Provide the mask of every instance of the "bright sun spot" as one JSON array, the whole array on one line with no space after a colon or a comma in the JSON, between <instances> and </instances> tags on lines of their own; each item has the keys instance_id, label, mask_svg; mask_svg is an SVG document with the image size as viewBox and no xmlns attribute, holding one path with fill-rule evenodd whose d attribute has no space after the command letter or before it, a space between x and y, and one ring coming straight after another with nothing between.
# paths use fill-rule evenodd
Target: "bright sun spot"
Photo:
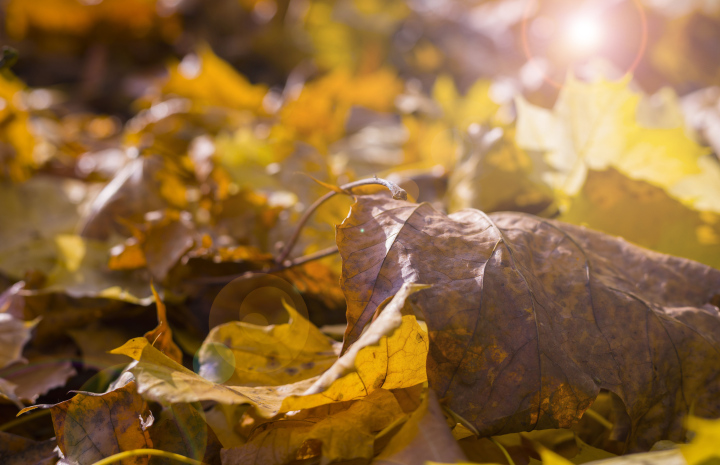
<instances>
[{"instance_id":1,"label":"bright sun spot","mask_svg":"<svg viewBox=\"0 0 720 465\"><path fill-rule=\"evenodd\" d=\"M603 37L603 32L599 23L595 18L587 17L575 17L568 22L565 29L565 39L569 47L578 52L587 53L596 50L601 44Z\"/></svg>"}]
</instances>

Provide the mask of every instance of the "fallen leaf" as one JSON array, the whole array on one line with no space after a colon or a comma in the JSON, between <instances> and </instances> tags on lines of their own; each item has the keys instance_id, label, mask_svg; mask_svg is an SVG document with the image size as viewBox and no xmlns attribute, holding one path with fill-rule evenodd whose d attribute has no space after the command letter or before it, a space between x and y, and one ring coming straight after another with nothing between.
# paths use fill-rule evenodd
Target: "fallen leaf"
<instances>
[{"instance_id":1,"label":"fallen leaf","mask_svg":"<svg viewBox=\"0 0 720 465\"><path fill-rule=\"evenodd\" d=\"M21 95L26 88L23 82L8 71L4 71L0 76L0 97L3 103L0 113L0 120L2 124L0 131L0 176L15 181L26 181L36 166L36 160L33 155L33 151L36 141L30 129L30 116L26 108L22 103Z\"/></svg>"},{"instance_id":2,"label":"fallen leaf","mask_svg":"<svg viewBox=\"0 0 720 465\"><path fill-rule=\"evenodd\" d=\"M521 149L545 151L545 159L554 172L546 174L546 182L565 195L572 196L579 192L586 178L588 170L601 170L613 168L633 179L648 182L669 192L674 198L700 211L707 210L720 212L720 188L713 183L698 182L704 178L720 180L720 168L715 169L705 161L709 151L689 138L681 125L673 128L643 126L636 119L641 96L629 89L629 78L615 82L582 83L576 79L567 80L552 111L533 106L522 98L517 99L518 115L516 139Z\"/></svg>"},{"instance_id":3,"label":"fallen leaf","mask_svg":"<svg viewBox=\"0 0 720 465\"><path fill-rule=\"evenodd\" d=\"M152 295L147 288L147 282L144 276L128 271L118 271L109 269L108 264L109 253L106 243L73 235L62 234L55 237L54 242L57 249L57 263L55 267L48 275L44 288L32 292L34 294L63 293L75 298L87 297L112 299L139 304L146 305L152 302Z\"/></svg>"},{"instance_id":4,"label":"fallen leaf","mask_svg":"<svg viewBox=\"0 0 720 465\"><path fill-rule=\"evenodd\" d=\"M138 392L146 398L161 403L190 403L202 401L213 401L228 405L250 404L256 407L264 416L271 417L278 412L284 398L292 394L301 394L316 380L312 378L294 384L276 387L267 387L227 386L209 381L172 360L153 347L145 338L135 338L110 353L126 355L139 362L130 369L137 383Z\"/></svg>"},{"instance_id":5,"label":"fallen leaf","mask_svg":"<svg viewBox=\"0 0 720 465\"><path fill-rule=\"evenodd\" d=\"M476 210L464 210L446 217L427 204L413 204L377 195L359 197L348 218L337 229L337 241L343 260L342 286L348 303L348 323L342 353L348 353L383 301L398 291L404 283L425 282L433 286L411 299L424 314L431 340L427 368L430 385L452 410L471 423L483 436L536 429L568 427L577 422L603 388L617 394L625 404L632 428L626 443L629 450L647 449L659 439L681 440L682 419L693 402L697 413L705 416L720 415L717 393L719 369L717 354L720 349L720 310L710 302L720 288L720 272L695 262L651 252L618 239L575 226L518 213L485 214Z\"/></svg>"},{"instance_id":6,"label":"fallen leaf","mask_svg":"<svg viewBox=\"0 0 720 465\"><path fill-rule=\"evenodd\" d=\"M0 431L0 457L5 465L51 465L58 459L54 451L56 444L54 438L43 441L37 441L27 438Z\"/></svg>"},{"instance_id":7,"label":"fallen leaf","mask_svg":"<svg viewBox=\"0 0 720 465\"><path fill-rule=\"evenodd\" d=\"M284 412L310 408L333 402L347 401L364 397L381 387L386 390L408 388L426 381L425 362L428 346L427 335L419 325L407 299L412 294L427 286L410 284L401 288L386 305L376 319L349 350L343 355L306 391L300 396L294 395L284 399L281 411Z\"/></svg>"},{"instance_id":8,"label":"fallen leaf","mask_svg":"<svg viewBox=\"0 0 720 465\"><path fill-rule=\"evenodd\" d=\"M43 176L37 176L20 185L0 183L0 204L3 210L3 220L0 224L0 270L7 275L18 279L23 278L25 272L35 270L47 273L56 265L57 251L54 241L56 234L72 234L80 220L78 203L72 195L84 195L86 188L80 182Z\"/></svg>"},{"instance_id":9,"label":"fallen leaf","mask_svg":"<svg viewBox=\"0 0 720 465\"><path fill-rule=\"evenodd\" d=\"M603 171L590 170L580 192L574 196L567 207L557 218L561 221L582 225L603 232L622 237L636 244L664 253L692 259L720 269L720 217L717 213L696 211L672 197L664 190L645 181L632 179L611 168Z\"/></svg>"},{"instance_id":10,"label":"fallen leaf","mask_svg":"<svg viewBox=\"0 0 720 465\"><path fill-rule=\"evenodd\" d=\"M177 95L190 99L198 104L225 107L237 110L248 110L263 113L262 104L268 88L264 85L253 85L248 80L215 54L209 46L204 45L198 48L197 54L187 56L179 63L172 64L169 69L169 76L162 89L165 94Z\"/></svg>"},{"instance_id":11,"label":"fallen leaf","mask_svg":"<svg viewBox=\"0 0 720 465\"><path fill-rule=\"evenodd\" d=\"M449 211L453 212L465 208L476 208L486 212L501 211L520 211L535 214L553 211L555 199L553 191L542 179L542 160L538 160L535 154L526 152L515 144L515 131L511 128L494 127L478 129L477 133L468 133L464 142L462 154L453 170L449 180L447 202Z\"/></svg>"},{"instance_id":12,"label":"fallen leaf","mask_svg":"<svg viewBox=\"0 0 720 465\"><path fill-rule=\"evenodd\" d=\"M448 463L467 460L447 425L446 420L436 396L432 390L428 390L425 394L421 405L412 414L395 436L390 441L381 454L377 456L372 463L376 465L390 465L394 464L403 465L412 465L429 461L447 462Z\"/></svg>"},{"instance_id":13,"label":"fallen leaf","mask_svg":"<svg viewBox=\"0 0 720 465\"><path fill-rule=\"evenodd\" d=\"M278 413L311 408L330 403L352 400L365 397L377 389L398 389L414 386L426 380L425 365L428 343L426 334L419 326L411 309L406 303L407 296L424 287L410 284L390 301L373 325L351 351L335 361L322 375L301 380L281 386L250 386L214 383L235 376L242 381L242 375L235 374L232 350L208 344L206 357L214 359L213 363L205 363L208 379L196 374L159 352L145 338L135 338L110 353L126 355L139 362L129 370L135 375L139 393L146 398L160 402L187 403L210 400L228 405L251 404L264 416L270 417ZM245 355L241 353L240 366L247 366ZM318 337L327 338L315 328L311 332L318 331ZM327 363L327 355L322 355L323 363Z\"/></svg>"},{"instance_id":14,"label":"fallen leaf","mask_svg":"<svg viewBox=\"0 0 720 465\"><path fill-rule=\"evenodd\" d=\"M329 368L337 359L337 355L329 338L322 333L290 304L283 300L283 304L289 315L289 322L285 324L262 326L243 321L225 323L212 329L205 340L197 355L199 367L198 372L202 377L216 382L239 386L272 386L289 384L319 375Z\"/></svg>"},{"instance_id":15,"label":"fallen leaf","mask_svg":"<svg viewBox=\"0 0 720 465\"><path fill-rule=\"evenodd\" d=\"M152 443L144 425L149 412L145 403L136 392L134 381L122 387L104 394L78 393L72 399L53 405L38 405L24 409L21 413L38 408L50 408L58 445L66 460L82 464L90 464L123 451L144 448L152 448ZM148 465L148 456L136 456L123 459L119 462L124 465Z\"/></svg>"},{"instance_id":16,"label":"fallen leaf","mask_svg":"<svg viewBox=\"0 0 720 465\"><path fill-rule=\"evenodd\" d=\"M6 313L0 313L0 369L17 361L22 360L22 350L26 343L30 340L32 329L38 324L39 318L32 321L25 321L15 318L11 315Z\"/></svg>"},{"instance_id":17,"label":"fallen leaf","mask_svg":"<svg viewBox=\"0 0 720 465\"><path fill-rule=\"evenodd\" d=\"M238 448L222 450L223 465L284 464L296 459L305 459L320 456L323 464L339 460L347 460L361 458L370 459L374 454L374 441L378 432L405 416L392 393L379 388L366 397L352 403L348 408L321 419L306 418L296 421L292 415L285 419L264 424L258 428L245 445Z\"/></svg>"},{"instance_id":18,"label":"fallen leaf","mask_svg":"<svg viewBox=\"0 0 720 465\"><path fill-rule=\"evenodd\" d=\"M212 429L207 425L202 408L199 404L173 404L164 407L158 419L148 429L154 448L174 453L209 464L218 462L221 445ZM153 456L150 460L150 465L161 465L176 463L172 460Z\"/></svg>"},{"instance_id":19,"label":"fallen leaf","mask_svg":"<svg viewBox=\"0 0 720 465\"><path fill-rule=\"evenodd\" d=\"M451 76L441 74L435 81L432 91L433 98L439 105L443 112L443 116L451 126L463 131L467 130L471 124L484 124L490 122L501 106L491 100L489 91L492 82L480 80L474 83L462 97L459 93Z\"/></svg>"},{"instance_id":20,"label":"fallen leaf","mask_svg":"<svg viewBox=\"0 0 720 465\"><path fill-rule=\"evenodd\" d=\"M12 393L15 398L31 402L35 402L39 396L46 393L52 389L64 386L69 378L77 374L70 361L47 357L30 357L27 363L16 363L0 370L0 378L14 386Z\"/></svg>"}]
</instances>

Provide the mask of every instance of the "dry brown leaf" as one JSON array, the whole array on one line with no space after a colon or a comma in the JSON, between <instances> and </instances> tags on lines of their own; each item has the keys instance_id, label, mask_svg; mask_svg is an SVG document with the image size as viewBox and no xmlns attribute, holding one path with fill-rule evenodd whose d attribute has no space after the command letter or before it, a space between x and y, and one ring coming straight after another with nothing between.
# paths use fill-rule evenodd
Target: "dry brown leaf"
<instances>
[{"instance_id":1,"label":"dry brown leaf","mask_svg":"<svg viewBox=\"0 0 720 465\"><path fill-rule=\"evenodd\" d=\"M43 441L38 441L8 433L0 431L0 455L3 465L49 465L55 463L57 457L53 450L56 446L55 438Z\"/></svg>"},{"instance_id":2,"label":"dry brown leaf","mask_svg":"<svg viewBox=\"0 0 720 465\"><path fill-rule=\"evenodd\" d=\"M81 392L71 399L54 405L39 405L24 409L21 413L37 408L50 408L58 445L65 458L70 461L82 464L90 464L123 451L144 448L152 448L150 437L145 428L145 423L149 413L148 407L136 391L134 381L122 387L104 394L97 394ZM118 461L123 465L148 465L148 456L135 456Z\"/></svg>"},{"instance_id":3,"label":"dry brown leaf","mask_svg":"<svg viewBox=\"0 0 720 465\"><path fill-rule=\"evenodd\" d=\"M17 361L22 360L22 350L26 343L30 340L32 329L38 324L39 318L32 321L25 321L18 319L7 313L0 313L0 368L4 367Z\"/></svg>"},{"instance_id":4,"label":"dry brown leaf","mask_svg":"<svg viewBox=\"0 0 720 465\"><path fill-rule=\"evenodd\" d=\"M302 416L302 412L296 417L291 415L285 419L264 424L257 428L246 444L238 448L223 450L222 455L224 465L269 465L290 463L293 459L299 460L322 456L321 464L343 459L347 460L360 458L369 459L374 455L374 443L377 433L405 416L393 394L383 389L378 389L366 397L357 401L337 412L333 405L327 410L328 416Z\"/></svg>"},{"instance_id":5,"label":"dry brown leaf","mask_svg":"<svg viewBox=\"0 0 720 465\"><path fill-rule=\"evenodd\" d=\"M64 386L70 377L77 375L71 361L64 359L58 359L57 355L53 357L29 357L28 363L16 363L0 370L0 378L13 385L10 397L35 402L39 396L55 388Z\"/></svg>"},{"instance_id":6,"label":"dry brown leaf","mask_svg":"<svg viewBox=\"0 0 720 465\"><path fill-rule=\"evenodd\" d=\"M630 450L647 449L658 439L682 440L682 418L693 403L696 413L705 416L720 415L720 310L709 302L720 290L720 271L698 263L645 250L619 239L578 227L519 213L485 214L476 210L464 210L446 217L428 205L391 200L385 195L360 197L337 232L337 240L343 260L342 286L348 302L348 326L343 351L356 342L382 302L408 282L421 282L434 285L412 298L425 316L431 341L427 369L431 387L484 436L527 430L566 427L576 423L603 388L617 394L625 404L631 429L626 445Z\"/></svg>"}]
</instances>

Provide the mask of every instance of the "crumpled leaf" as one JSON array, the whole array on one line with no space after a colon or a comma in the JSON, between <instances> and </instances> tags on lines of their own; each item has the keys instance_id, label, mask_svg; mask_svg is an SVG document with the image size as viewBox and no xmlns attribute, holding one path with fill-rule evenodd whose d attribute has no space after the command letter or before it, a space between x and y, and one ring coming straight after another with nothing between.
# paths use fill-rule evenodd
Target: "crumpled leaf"
<instances>
[{"instance_id":1,"label":"crumpled leaf","mask_svg":"<svg viewBox=\"0 0 720 465\"><path fill-rule=\"evenodd\" d=\"M434 391L428 389L421 404L412 414L400 430L390 441L381 454L377 456L373 462L374 465L412 465L430 460L449 463L467 460L449 429Z\"/></svg>"},{"instance_id":2,"label":"crumpled leaf","mask_svg":"<svg viewBox=\"0 0 720 465\"><path fill-rule=\"evenodd\" d=\"M353 346L381 303L405 283L424 282L434 285L412 299L425 316L431 341L427 369L430 385L452 410L471 423L483 436L535 429L568 427L577 421L603 388L617 394L626 405L630 427L627 444L629 450L647 449L660 438L681 439L682 421L692 402L699 415L720 415L718 399L720 366L716 355L720 349L720 310L710 302L720 290L720 272L695 262L651 252L618 239L578 227L523 214L503 213L488 216L476 210L464 210L446 217L427 204L417 205L377 195L359 197L348 218L337 229L337 241L343 260L342 285L348 305L344 353Z\"/></svg>"},{"instance_id":3,"label":"crumpled leaf","mask_svg":"<svg viewBox=\"0 0 720 465\"><path fill-rule=\"evenodd\" d=\"M410 295L426 287L422 285L410 284L401 288L384 308L376 319L350 349L343 355L301 396L291 396L284 400L281 412L311 408L328 403L357 399L368 395L377 389L399 389L411 387L426 381L425 362L428 344L427 335L419 325L407 300Z\"/></svg>"},{"instance_id":4,"label":"crumpled leaf","mask_svg":"<svg viewBox=\"0 0 720 465\"><path fill-rule=\"evenodd\" d=\"M55 388L64 386L69 378L77 374L71 362L66 360L49 359L48 357L32 357L25 363L15 363L0 370L0 379L5 386L0 387L0 393L9 399L15 401L23 400L31 402L35 402L39 396ZM21 408L25 407L18 404Z\"/></svg>"},{"instance_id":5,"label":"crumpled leaf","mask_svg":"<svg viewBox=\"0 0 720 465\"><path fill-rule=\"evenodd\" d=\"M211 330L197 354L200 376L213 381L232 385L255 386L272 386L289 384L319 375L326 370L338 359L331 340L321 332L291 305L283 301L284 307L289 315L289 322L285 324L262 326L240 321L226 323L215 327Z\"/></svg>"},{"instance_id":6,"label":"crumpled leaf","mask_svg":"<svg viewBox=\"0 0 720 465\"><path fill-rule=\"evenodd\" d=\"M232 376L242 381L242 375L230 371L233 367L231 351L211 344L206 345L206 357L213 356L215 365L207 362L204 370L211 380L194 373L160 353L144 338L135 338L110 353L126 355L139 362L130 369L137 381L138 391L146 398L160 402L184 403L211 400L227 405L240 404L253 404L261 414L269 417L279 413L311 408L330 403L363 398L378 388L397 389L414 386L426 380L425 365L428 343L426 334L420 327L406 300L409 295L424 287L416 285L410 285L403 289L389 302L376 321L352 350L340 358L320 376L311 378L291 377L299 381L281 386L248 386L216 383L212 381ZM247 366L248 360L241 357L240 366ZM327 362L326 355L321 355L321 361ZM273 381L268 377L258 378Z\"/></svg>"},{"instance_id":7,"label":"crumpled leaf","mask_svg":"<svg viewBox=\"0 0 720 465\"><path fill-rule=\"evenodd\" d=\"M66 460L82 464L92 463L123 451L144 448L152 448L152 442L144 424L149 412L145 403L135 390L135 382L130 382L124 386L104 394L78 393L72 399L53 405L38 405L24 409L21 413L37 408L50 408L58 445ZM125 465L148 465L148 456L127 457L118 463Z\"/></svg>"},{"instance_id":8,"label":"crumpled leaf","mask_svg":"<svg viewBox=\"0 0 720 465\"><path fill-rule=\"evenodd\" d=\"M296 459L305 459L320 456L322 464L344 459L371 458L374 454L374 443L376 435L382 430L405 416L394 395L390 392L383 389L378 389L362 399L355 401L348 408L318 420L310 415L296 421L295 416L289 416L285 419L267 423L256 429L253 435L243 447L222 450L223 465L284 464Z\"/></svg>"}]
</instances>

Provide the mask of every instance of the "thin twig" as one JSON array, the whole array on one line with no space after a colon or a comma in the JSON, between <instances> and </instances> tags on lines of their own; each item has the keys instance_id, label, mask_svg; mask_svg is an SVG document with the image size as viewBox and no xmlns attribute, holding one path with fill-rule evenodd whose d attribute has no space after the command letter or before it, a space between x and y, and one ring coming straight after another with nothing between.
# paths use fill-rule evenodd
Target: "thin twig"
<instances>
[{"instance_id":1,"label":"thin twig","mask_svg":"<svg viewBox=\"0 0 720 465\"><path fill-rule=\"evenodd\" d=\"M314 212L325 202L340 192L351 192L353 188L368 185L381 185L387 187L391 192L394 199L403 200L407 200L407 193L401 188L395 184L386 180L376 177L368 179L353 182L340 186L339 191L331 191L327 193L314 202L304 213L300 219L292 235L275 261L278 263L283 263L292 251L304 226Z\"/></svg>"},{"instance_id":2,"label":"thin twig","mask_svg":"<svg viewBox=\"0 0 720 465\"><path fill-rule=\"evenodd\" d=\"M232 275L209 277L204 277L196 278L191 281L206 284L220 284L229 282L239 278L249 279L258 274L262 274L273 273L281 271L305 264L309 262L327 257L335 254L339 252L337 246L333 246L313 253L290 260L287 260L283 263L258 271L249 271L244 273Z\"/></svg>"}]
</instances>

